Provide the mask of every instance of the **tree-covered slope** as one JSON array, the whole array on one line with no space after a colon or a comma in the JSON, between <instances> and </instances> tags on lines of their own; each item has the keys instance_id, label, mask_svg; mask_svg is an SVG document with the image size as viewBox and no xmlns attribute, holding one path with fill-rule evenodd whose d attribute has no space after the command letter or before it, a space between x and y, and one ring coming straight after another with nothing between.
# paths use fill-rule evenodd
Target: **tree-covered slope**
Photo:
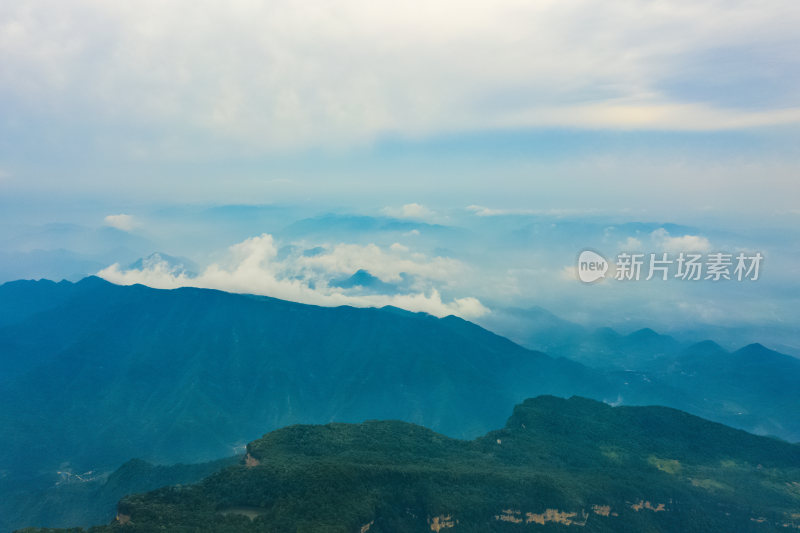
<instances>
[{"instance_id":1,"label":"tree-covered slope","mask_svg":"<svg viewBox=\"0 0 800 533\"><path fill-rule=\"evenodd\" d=\"M113 524L91 529L94 533L167 531L406 532L439 531L468 532L560 531L615 532L672 531L679 532L782 531L800 526L800 446L745 433L674 410L660 407L615 407L580 398L562 399L544 396L518 404L505 427L472 441L455 440L416 425L395 421L372 421L363 423L293 426L272 432L248 445L247 463L220 471L194 486L170 487L122 499L117 518Z\"/></svg>"}]
</instances>

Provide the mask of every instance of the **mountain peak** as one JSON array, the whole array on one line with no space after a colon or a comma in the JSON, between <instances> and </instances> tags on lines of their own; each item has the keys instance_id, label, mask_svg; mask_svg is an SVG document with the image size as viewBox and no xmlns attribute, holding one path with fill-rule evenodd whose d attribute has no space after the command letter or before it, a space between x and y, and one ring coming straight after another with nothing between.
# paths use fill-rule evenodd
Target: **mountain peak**
<instances>
[{"instance_id":1,"label":"mountain peak","mask_svg":"<svg viewBox=\"0 0 800 533\"><path fill-rule=\"evenodd\" d=\"M154 252L149 255L141 258L130 264L128 268L134 270L148 270L159 269L169 273L174 276L183 275L190 277L196 276L196 266L191 260L181 257L176 257L160 252Z\"/></svg>"},{"instance_id":2,"label":"mountain peak","mask_svg":"<svg viewBox=\"0 0 800 533\"><path fill-rule=\"evenodd\" d=\"M385 292L397 292L397 287L393 284L385 282L365 269L359 269L349 277L331 281L330 286L347 289L351 289L359 287L363 289Z\"/></svg>"},{"instance_id":3,"label":"mountain peak","mask_svg":"<svg viewBox=\"0 0 800 533\"><path fill-rule=\"evenodd\" d=\"M636 338L643 339L661 337L661 335L649 327L644 328L640 329L633 332L628 335L629 338Z\"/></svg>"},{"instance_id":4,"label":"mountain peak","mask_svg":"<svg viewBox=\"0 0 800 533\"><path fill-rule=\"evenodd\" d=\"M772 350L770 350L760 343L755 342L757 343L752 343L747 345L740 349L743 351L757 352L770 351Z\"/></svg>"},{"instance_id":5,"label":"mountain peak","mask_svg":"<svg viewBox=\"0 0 800 533\"><path fill-rule=\"evenodd\" d=\"M727 352L723 347L713 340L704 340L693 344L686 348L685 352L694 355L705 355L714 354L712 355L727 353Z\"/></svg>"},{"instance_id":6,"label":"mountain peak","mask_svg":"<svg viewBox=\"0 0 800 533\"><path fill-rule=\"evenodd\" d=\"M95 287L105 287L115 285L106 280L95 275L91 275L86 277L75 283L76 287L88 288Z\"/></svg>"},{"instance_id":7,"label":"mountain peak","mask_svg":"<svg viewBox=\"0 0 800 533\"><path fill-rule=\"evenodd\" d=\"M750 358L759 358L779 356L785 357L789 357L770 349L759 343L751 343L734 352L734 355L744 356Z\"/></svg>"},{"instance_id":8,"label":"mountain peak","mask_svg":"<svg viewBox=\"0 0 800 533\"><path fill-rule=\"evenodd\" d=\"M600 327L595 330L592 335L594 338L608 340L614 340L620 338L622 335L615 330L609 327Z\"/></svg>"}]
</instances>

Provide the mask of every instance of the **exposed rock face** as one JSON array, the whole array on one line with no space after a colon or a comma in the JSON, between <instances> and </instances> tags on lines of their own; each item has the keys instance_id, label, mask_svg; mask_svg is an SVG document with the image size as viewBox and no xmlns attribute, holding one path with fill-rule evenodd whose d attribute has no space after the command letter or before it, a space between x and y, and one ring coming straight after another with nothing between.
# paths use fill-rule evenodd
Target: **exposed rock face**
<instances>
[{"instance_id":1,"label":"exposed rock face","mask_svg":"<svg viewBox=\"0 0 800 533\"><path fill-rule=\"evenodd\" d=\"M454 527L459 521L453 519L451 515L440 515L428 519L431 531L438 532L450 528Z\"/></svg>"}]
</instances>

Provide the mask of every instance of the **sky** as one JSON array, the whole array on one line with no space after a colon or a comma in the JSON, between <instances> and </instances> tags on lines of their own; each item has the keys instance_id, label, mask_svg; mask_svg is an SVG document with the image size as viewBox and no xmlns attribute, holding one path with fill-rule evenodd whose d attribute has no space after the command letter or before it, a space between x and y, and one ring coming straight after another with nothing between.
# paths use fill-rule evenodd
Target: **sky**
<instances>
[{"instance_id":1,"label":"sky","mask_svg":"<svg viewBox=\"0 0 800 533\"><path fill-rule=\"evenodd\" d=\"M448 190L478 196L497 181L510 196L521 192L560 204L587 204L580 192L602 190L623 196L614 207L635 201L652 206L654 191L699 207L698 197L716 193L723 204L740 207L753 199L750 189L759 184L759 203L790 211L798 192L796 168L800 97L799 39L800 6L794 1L537 1L404 3L341 1L319 3L275 1L188 2L10 1L0 6L0 112L2 132L0 191L36 198L54 192L105 198L126 195L145 201L181 196L191 201L242 201L249 197L300 199L307 188L343 199L354 194L422 196Z\"/></svg>"},{"instance_id":2,"label":"sky","mask_svg":"<svg viewBox=\"0 0 800 533\"><path fill-rule=\"evenodd\" d=\"M683 303L684 320L731 321L721 310L737 309L738 322L785 322L798 298L794 293L800 214L800 7L796 1L560 1L436 2L334 1L322 3L279 1L7 1L0 3L0 224L0 276L34 277L100 272L119 281L169 285L193 283L240 291L255 287L261 292L322 303L391 304L476 317L500 306L582 301L586 291L554 283L539 270L558 276L584 245L617 253L622 242L657 248L668 238L703 243L708 250L730 247L771 252L772 278L746 294L754 309L733 307L737 291L659 289L657 302ZM331 232L306 221L331 213L417 223L402 230L352 228ZM127 267L153 252L179 256L195 264L194 281L175 280L176 272ZM330 285L363 268L394 288L391 295L353 294ZM583 315L567 304L558 309L576 319L638 300L627 314L641 313L643 292L610 293ZM228 205L272 207L262 210L206 211ZM626 310L607 314L607 321L625 321ZM325 251L316 257L302 255L317 246ZM635 230L624 223L647 224Z\"/></svg>"}]
</instances>

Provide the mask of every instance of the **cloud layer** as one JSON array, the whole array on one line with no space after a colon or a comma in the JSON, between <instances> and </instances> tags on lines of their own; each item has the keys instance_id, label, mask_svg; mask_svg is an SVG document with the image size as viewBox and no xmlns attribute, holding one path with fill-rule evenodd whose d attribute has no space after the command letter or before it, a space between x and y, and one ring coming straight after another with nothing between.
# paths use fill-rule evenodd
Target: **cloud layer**
<instances>
[{"instance_id":1,"label":"cloud layer","mask_svg":"<svg viewBox=\"0 0 800 533\"><path fill-rule=\"evenodd\" d=\"M695 235L671 236L664 228L660 228L651 233L652 241L657 244L659 251L672 252L678 253L681 252L708 252L711 248L711 244L706 237Z\"/></svg>"},{"instance_id":2,"label":"cloud layer","mask_svg":"<svg viewBox=\"0 0 800 533\"><path fill-rule=\"evenodd\" d=\"M443 299L439 289L446 288L450 279L465 268L459 261L440 257L429 258L422 254L412 252L402 246L394 246L384 249L373 244L364 246L347 244L315 248L316 252L312 255L304 254L302 248L294 248L286 257L280 258L279 248L271 235L263 234L231 246L224 262L210 264L200 275L192 276L177 270L166 261L147 261L139 268L124 269L116 263L100 271L99 276L114 283L126 285L140 283L151 287L168 289L186 286L210 288L232 292L264 295L304 303L329 306L346 305L365 307L377 307L391 305L412 311L422 311L438 316L454 314L466 318L476 318L488 312L478 299L473 297L455 298L449 301ZM372 294L360 291L358 287L348 289L332 286L331 281L344 275L350 275L362 268L382 281L390 283L412 279L410 291L391 294Z\"/></svg>"},{"instance_id":3,"label":"cloud layer","mask_svg":"<svg viewBox=\"0 0 800 533\"><path fill-rule=\"evenodd\" d=\"M398 208L396 207L384 207L383 212L388 216L402 219L421 220L432 220L437 217L437 213L423 205L416 203L409 203Z\"/></svg>"},{"instance_id":4,"label":"cloud layer","mask_svg":"<svg viewBox=\"0 0 800 533\"><path fill-rule=\"evenodd\" d=\"M134 229L137 224L135 219L132 215L124 214L116 214L112 215L108 215L103 219L106 225L120 230L128 232Z\"/></svg>"},{"instance_id":5,"label":"cloud layer","mask_svg":"<svg viewBox=\"0 0 800 533\"><path fill-rule=\"evenodd\" d=\"M448 1L432 3L343 0L313 4L281 0L267 3L239 0L222 3L177 1L98 2L91 0L29 2L10 0L0 5L0 94L9 105L41 116L76 119L141 128L148 142L127 137L125 146L133 152L188 149L183 137L202 135L243 144L257 150L359 144L384 134L423 135L469 130L547 126L598 128L700 130L749 127L800 122L800 71L798 63L800 8L794 0L633 2L627 0L554 2L503 2Z\"/></svg>"}]
</instances>

